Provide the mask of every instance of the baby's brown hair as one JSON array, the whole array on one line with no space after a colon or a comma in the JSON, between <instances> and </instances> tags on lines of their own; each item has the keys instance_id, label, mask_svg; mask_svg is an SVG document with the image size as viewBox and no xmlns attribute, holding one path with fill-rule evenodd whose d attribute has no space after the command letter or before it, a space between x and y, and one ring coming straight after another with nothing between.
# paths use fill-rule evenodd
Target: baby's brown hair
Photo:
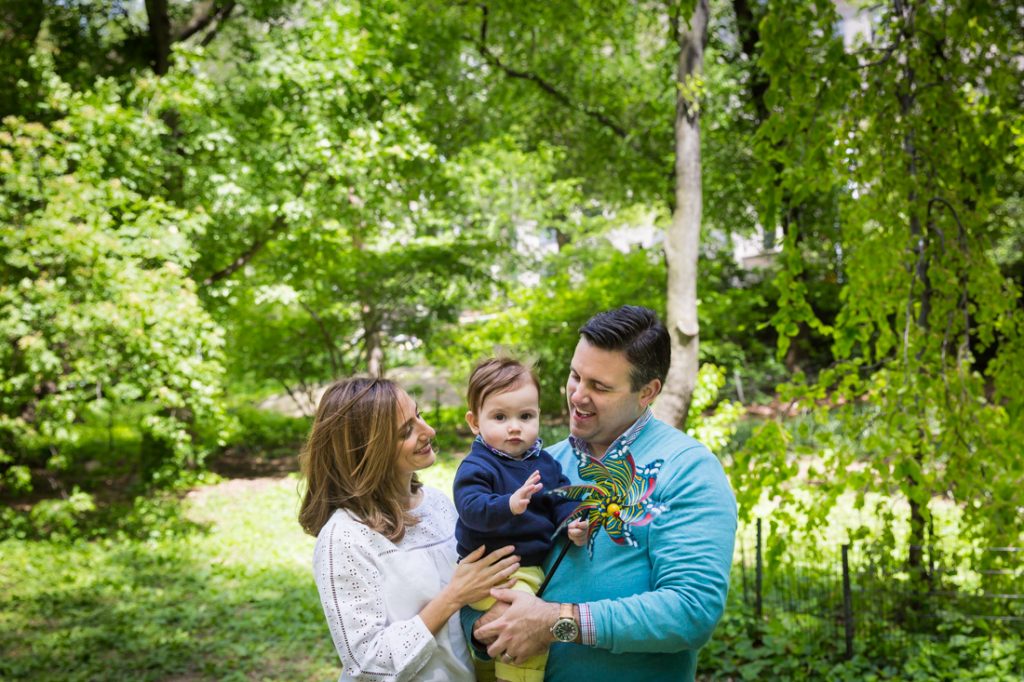
<instances>
[{"instance_id":1,"label":"baby's brown hair","mask_svg":"<svg viewBox=\"0 0 1024 682\"><path fill-rule=\"evenodd\" d=\"M469 411L478 415L486 398L494 394L501 393L520 387L527 378L540 392L539 382L532 368L516 359L508 357L498 357L484 360L477 364L470 376L467 393L467 402Z\"/></svg>"}]
</instances>

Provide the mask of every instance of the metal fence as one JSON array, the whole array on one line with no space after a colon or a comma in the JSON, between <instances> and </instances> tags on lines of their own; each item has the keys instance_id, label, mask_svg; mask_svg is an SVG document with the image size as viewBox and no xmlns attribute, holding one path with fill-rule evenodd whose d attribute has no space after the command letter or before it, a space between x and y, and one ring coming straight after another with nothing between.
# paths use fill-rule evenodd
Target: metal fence
<instances>
[{"instance_id":1,"label":"metal fence","mask_svg":"<svg viewBox=\"0 0 1024 682\"><path fill-rule=\"evenodd\" d=\"M976 547L946 554L931 546L910 546L900 556L894 556L891 549L855 542L833 548L815 548L819 560L796 560L789 556L770 557L766 551L761 519L756 520L756 547L740 546L737 569L743 601L758 620L780 621L791 637L833 648L837 658L851 658L857 645L869 646L874 657L895 660L915 639L940 638L951 632L1024 637L1024 547ZM911 548L919 550L920 563L913 571L908 568L907 553Z\"/></svg>"}]
</instances>

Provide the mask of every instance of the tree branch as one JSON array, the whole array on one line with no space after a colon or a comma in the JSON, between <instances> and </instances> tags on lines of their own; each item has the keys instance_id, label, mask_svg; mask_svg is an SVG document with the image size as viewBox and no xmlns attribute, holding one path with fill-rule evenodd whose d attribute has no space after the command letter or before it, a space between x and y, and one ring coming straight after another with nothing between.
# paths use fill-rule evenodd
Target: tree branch
<instances>
[{"instance_id":1,"label":"tree branch","mask_svg":"<svg viewBox=\"0 0 1024 682\"><path fill-rule=\"evenodd\" d=\"M248 249L237 257L227 266L213 273L204 279L201 285L204 288L229 277L243 267L271 241L281 232L290 227L283 213L278 213L264 237L255 240ZM314 169L308 167L298 179L298 185L303 188L299 194L299 198L305 193L305 182Z\"/></svg>"},{"instance_id":2,"label":"tree branch","mask_svg":"<svg viewBox=\"0 0 1024 682\"><path fill-rule=\"evenodd\" d=\"M507 64L491 51L487 43L488 21L488 6L480 5L482 14L479 34L477 38L465 37L466 40L474 44L481 55L487 63L503 72L509 77L528 81L533 83L543 91L568 108L577 111L594 120L620 138L627 142L631 148L652 162L661 165L662 159L648 150L636 145L629 133L624 127L599 109L576 101L552 83L534 72L517 69Z\"/></svg>"},{"instance_id":3,"label":"tree branch","mask_svg":"<svg viewBox=\"0 0 1024 682\"><path fill-rule=\"evenodd\" d=\"M310 316L318 326L322 336L324 344L329 356L334 376L342 376L337 358L338 349L325 325L323 320L311 306L300 300L299 304Z\"/></svg>"},{"instance_id":4,"label":"tree branch","mask_svg":"<svg viewBox=\"0 0 1024 682\"><path fill-rule=\"evenodd\" d=\"M205 35L200 43L202 47L208 46L218 34L220 30L236 6L235 2L231 1L226 3L223 7L217 14L213 28Z\"/></svg>"},{"instance_id":5,"label":"tree branch","mask_svg":"<svg viewBox=\"0 0 1024 682\"><path fill-rule=\"evenodd\" d=\"M213 273L203 280L202 286L207 287L219 281L227 278L243 267L279 233L288 225L283 214L278 214L265 236L261 239L255 240L248 249L237 257L227 266Z\"/></svg>"},{"instance_id":6,"label":"tree branch","mask_svg":"<svg viewBox=\"0 0 1024 682\"><path fill-rule=\"evenodd\" d=\"M304 417L312 417L315 415L307 408L307 404L313 405L315 412L315 407L312 400L306 401L299 400L299 398L287 383L282 379L277 379ZM305 388L305 384L300 380L300 384ZM307 398L309 394L307 390Z\"/></svg>"},{"instance_id":7,"label":"tree branch","mask_svg":"<svg viewBox=\"0 0 1024 682\"><path fill-rule=\"evenodd\" d=\"M224 8L216 2L211 2L205 6L204 10L194 15L188 24L178 31L174 38L175 42L185 41L197 33L203 30L215 21ZM234 5L234 2L229 2L228 5Z\"/></svg>"}]
</instances>

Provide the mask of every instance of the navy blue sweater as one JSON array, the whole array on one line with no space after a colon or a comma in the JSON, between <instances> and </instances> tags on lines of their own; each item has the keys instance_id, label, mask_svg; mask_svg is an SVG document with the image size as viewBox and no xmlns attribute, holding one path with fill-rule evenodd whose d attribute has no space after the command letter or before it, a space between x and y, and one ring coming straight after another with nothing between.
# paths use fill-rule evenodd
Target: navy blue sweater
<instances>
[{"instance_id":1,"label":"navy blue sweater","mask_svg":"<svg viewBox=\"0 0 1024 682\"><path fill-rule=\"evenodd\" d=\"M546 451L541 450L537 456L522 460L507 459L494 454L481 442L475 441L471 450L456 472L453 488L454 502L459 515L455 531L460 559L484 544L488 552L509 544L514 544L522 566L541 566L551 547L553 533L560 523L578 506L579 502L546 494L555 488L570 484L561 467ZM533 495L525 512L520 515L513 514L509 505L510 497L536 469L540 472L543 489Z\"/></svg>"}]
</instances>

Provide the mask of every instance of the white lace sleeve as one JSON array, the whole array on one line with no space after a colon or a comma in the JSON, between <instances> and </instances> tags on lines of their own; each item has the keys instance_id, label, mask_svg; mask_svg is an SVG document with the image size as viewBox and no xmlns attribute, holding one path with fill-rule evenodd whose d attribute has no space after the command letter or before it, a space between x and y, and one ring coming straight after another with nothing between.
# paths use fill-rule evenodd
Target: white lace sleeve
<instances>
[{"instance_id":1,"label":"white lace sleeve","mask_svg":"<svg viewBox=\"0 0 1024 682\"><path fill-rule=\"evenodd\" d=\"M388 624L382 593L383 586L377 557L370 544L369 529L330 522L323 530L327 537L320 537L314 556L315 577L321 601L334 643L344 668L343 679L370 680L375 682L412 680L438 647L437 642L419 616Z\"/></svg>"}]
</instances>

